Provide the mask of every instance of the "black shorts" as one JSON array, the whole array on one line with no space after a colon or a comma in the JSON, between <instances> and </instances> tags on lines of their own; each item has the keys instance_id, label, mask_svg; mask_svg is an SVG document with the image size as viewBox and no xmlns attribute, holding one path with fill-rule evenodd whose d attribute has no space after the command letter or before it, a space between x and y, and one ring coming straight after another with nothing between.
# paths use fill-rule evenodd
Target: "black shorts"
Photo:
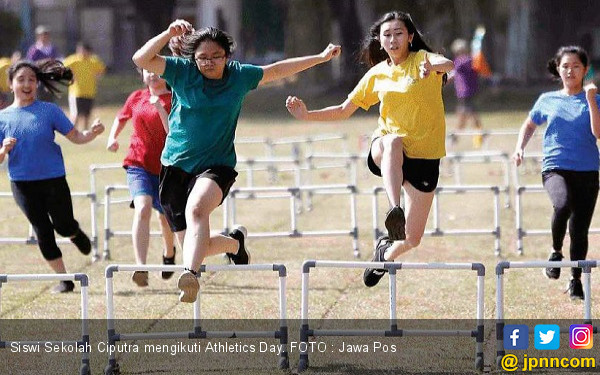
<instances>
[{"instance_id":1,"label":"black shorts","mask_svg":"<svg viewBox=\"0 0 600 375\"><path fill-rule=\"evenodd\" d=\"M70 111L74 114L81 116L89 116L93 107L94 100L90 98L74 97L69 97ZM74 99L74 104L73 102Z\"/></svg>"},{"instance_id":2,"label":"black shorts","mask_svg":"<svg viewBox=\"0 0 600 375\"><path fill-rule=\"evenodd\" d=\"M159 178L159 199L170 227L173 232L178 232L186 229L185 210L189 195L195 183L198 178L207 178L215 181L222 191L222 197L221 204L227 196L231 187L234 183L238 174L233 168L225 166L216 166L208 168L196 174L190 174L177 167L171 166L162 166Z\"/></svg>"},{"instance_id":3,"label":"black shorts","mask_svg":"<svg viewBox=\"0 0 600 375\"><path fill-rule=\"evenodd\" d=\"M440 159L420 159L407 157L404 153L403 167L402 168L404 181L407 181L418 190L426 193L434 191L438 185ZM370 149L367 159L367 165L370 171L375 175L381 177L381 171L374 161L371 154L371 150Z\"/></svg>"}]
</instances>

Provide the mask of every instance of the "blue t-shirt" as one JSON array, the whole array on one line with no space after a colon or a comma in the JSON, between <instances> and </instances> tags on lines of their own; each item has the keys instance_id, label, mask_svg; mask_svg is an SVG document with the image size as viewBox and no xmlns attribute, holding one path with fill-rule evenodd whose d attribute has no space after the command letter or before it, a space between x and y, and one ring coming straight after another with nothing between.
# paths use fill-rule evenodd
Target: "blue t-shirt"
<instances>
[{"instance_id":1,"label":"blue t-shirt","mask_svg":"<svg viewBox=\"0 0 600 375\"><path fill-rule=\"evenodd\" d=\"M27 107L8 107L0 112L0 140L9 137L16 138L16 143L13 149L9 152L8 173L11 181L31 181L48 179L65 176L64 161L60 147L55 141L55 130L65 135L73 129L73 125L63 112L56 104L42 101L35 101Z\"/></svg>"},{"instance_id":2,"label":"blue t-shirt","mask_svg":"<svg viewBox=\"0 0 600 375\"><path fill-rule=\"evenodd\" d=\"M548 123L544 134L542 171L557 169L576 171L599 171L599 153L595 137L591 131L591 122L588 104L584 92L574 95L567 95L559 91L543 93L536 102L529 115L533 122L538 125ZM596 95L596 101L600 104L600 95Z\"/></svg>"},{"instance_id":3,"label":"blue t-shirt","mask_svg":"<svg viewBox=\"0 0 600 375\"><path fill-rule=\"evenodd\" d=\"M222 79L214 80L204 78L193 61L188 59L175 57L166 57L166 67L162 76L173 89L172 108L169 117L169 131L161 157L161 164L168 166L175 166L189 173L197 173L212 166L228 166L234 169L236 162L234 143L235 131L244 96L251 90L256 88L264 75L261 67L232 61L228 62Z\"/></svg>"}]
</instances>

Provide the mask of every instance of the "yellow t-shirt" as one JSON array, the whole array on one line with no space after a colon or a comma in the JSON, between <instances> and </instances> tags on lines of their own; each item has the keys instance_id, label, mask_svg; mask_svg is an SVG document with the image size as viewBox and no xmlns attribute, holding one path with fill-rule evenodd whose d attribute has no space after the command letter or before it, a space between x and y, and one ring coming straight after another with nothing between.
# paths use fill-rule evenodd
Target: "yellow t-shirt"
<instances>
[{"instance_id":1,"label":"yellow t-shirt","mask_svg":"<svg viewBox=\"0 0 600 375\"><path fill-rule=\"evenodd\" d=\"M91 55L87 58L80 54L73 54L64 59L64 65L68 67L73 71L74 77L74 83L69 88L69 95L74 97L91 99L95 98L97 90L97 76L105 71L105 64L95 55Z\"/></svg>"},{"instance_id":2,"label":"yellow t-shirt","mask_svg":"<svg viewBox=\"0 0 600 375\"><path fill-rule=\"evenodd\" d=\"M419 66L427 54L431 57L431 53L421 50L417 52L411 52L408 57L402 64L395 66L390 66L386 60L374 66L368 71L348 97L356 105L366 110L371 106L379 102L380 116L378 120L378 127L372 136L376 137L392 133L403 137L404 152L408 157L424 159L438 159L445 156L445 125L444 108L441 89L442 83L442 75L433 72L425 79L419 78Z\"/></svg>"},{"instance_id":3,"label":"yellow t-shirt","mask_svg":"<svg viewBox=\"0 0 600 375\"><path fill-rule=\"evenodd\" d=\"M11 63L11 59L9 58L0 58L0 92L7 93L10 91L10 90L8 79L8 68L10 67Z\"/></svg>"}]
</instances>

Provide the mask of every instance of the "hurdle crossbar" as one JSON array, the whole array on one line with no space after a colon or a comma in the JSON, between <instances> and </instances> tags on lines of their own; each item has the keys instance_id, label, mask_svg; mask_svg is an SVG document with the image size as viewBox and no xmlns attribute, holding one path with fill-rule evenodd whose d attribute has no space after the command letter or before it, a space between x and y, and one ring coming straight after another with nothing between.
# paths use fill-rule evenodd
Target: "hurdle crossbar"
<instances>
[{"instance_id":1,"label":"hurdle crossbar","mask_svg":"<svg viewBox=\"0 0 600 375\"><path fill-rule=\"evenodd\" d=\"M225 228L226 233L230 226L237 222L237 217L236 200L238 196L243 198L256 199L288 198L290 202L290 230L277 232L250 232L247 237L252 238L287 237L330 236L351 236L353 243L353 253L355 257L359 257L357 217L356 212L356 200L357 190L355 186L351 185L316 185L312 186L286 187L270 187L238 188L232 189L229 194L227 201L227 206L223 213L227 216ZM351 228L348 230L298 230L297 217L298 213L297 206L298 197L303 192L310 192L314 195L343 195L348 194L350 198L350 206Z\"/></svg>"},{"instance_id":2,"label":"hurdle crossbar","mask_svg":"<svg viewBox=\"0 0 600 375\"><path fill-rule=\"evenodd\" d=\"M280 328L275 331L206 331L201 328L200 302L201 290L198 291L197 299L193 304L193 326L190 331L172 332L132 333L117 333L115 328L113 276L115 272L145 271L149 272L162 271L180 272L185 270L183 265L108 265L105 271L106 287L108 345L114 345L116 341L131 340L170 339L178 338L186 339L227 338L225 337L251 338L264 337L278 339L282 348L278 364L280 369L289 368L288 345L288 338L286 290L287 270L284 264L250 264L248 265L202 265L198 273L198 277L207 272L237 272L274 271L278 273L279 287L278 293L279 301L279 314ZM105 370L105 374L118 374L120 370L114 352L110 352L108 364Z\"/></svg>"},{"instance_id":3,"label":"hurdle crossbar","mask_svg":"<svg viewBox=\"0 0 600 375\"><path fill-rule=\"evenodd\" d=\"M500 201L499 196L501 189L497 186L485 186L466 185L462 186L438 186L435 190L433 204L433 228L425 230L424 235L435 237L450 236L461 236L490 235L494 236L494 245L495 255L499 256L501 252L501 247L500 242L501 238L500 217ZM489 191L493 193L493 227L490 229L481 228L461 229L441 229L439 194L459 194L473 192L484 192ZM374 244L380 236L385 232L379 228L379 219L378 196L386 191L383 187L373 187L373 194L372 202L373 210L373 222Z\"/></svg>"},{"instance_id":4,"label":"hurdle crossbar","mask_svg":"<svg viewBox=\"0 0 600 375\"><path fill-rule=\"evenodd\" d=\"M505 315L504 312L504 275L507 269L548 268L568 268L577 267L582 268L582 282L584 293L584 305L583 303L584 324L592 324L591 303L591 268L597 268L598 260L581 260L579 261L539 261L517 262L502 261L497 264L496 269L496 326L497 348L497 355L496 360L498 368L500 368L502 359L505 354L504 345L503 346L504 336ZM561 332L569 332L561 328ZM596 326L593 331L596 332Z\"/></svg>"},{"instance_id":5,"label":"hurdle crossbar","mask_svg":"<svg viewBox=\"0 0 600 375\"><path fill-rule=\"evenodd\" d=\"M10 282L43 281L72 281L80 283L81 303L81 340L65 341L41 340L26 341L24 340L13 340L9 341L0 339L0 349L17 346L27 345L32 346L41 346L49 343L52 345L73 345L78 348L77 352L82 352L82 357L80 369L80 374L85 375L90 375L90 343L88 321L88 292L89 280L87 275L82 273L76 273L72 274L0 274L0 312L1 310L2 284Z\"/></svg>"},{"instance_id":6,"label":"hurdle crossbar","mask_svg":"<svg viewBox=\"0 0 600 375\"><path fill-rule=\"evenodd\" d=\"M309 364L307 344L310 337L325 336L380 336L391 337L414 336L461 336L472 337L476 338L475 367L479 370L483 369L484 308L484 289L485 267L480 263L408 263L386 262L355 262L308 260L303 263L302 274L301 319L300 341L306 345L300 346L300 358L298 368L299 372L307 369ZM375 330L328 330L310 329L309 324L309 277L310 269L318 267L325 268L351 268L355 269L378 268L387 269L389 277L389 329ZM477 270L477 310L476 314L477 326L475 330L414 330L398 329L397 316L397 297L396 277L397 271L403 269L461 270Z\"/></svg>"}]
</instances>

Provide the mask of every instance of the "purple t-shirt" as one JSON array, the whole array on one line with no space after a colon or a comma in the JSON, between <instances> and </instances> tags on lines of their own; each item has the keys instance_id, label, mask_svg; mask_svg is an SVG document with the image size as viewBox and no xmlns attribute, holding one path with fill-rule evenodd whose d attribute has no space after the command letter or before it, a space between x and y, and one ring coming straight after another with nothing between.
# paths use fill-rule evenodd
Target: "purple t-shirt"
<instances>
[{"instance_id":1,"label":"purple t-shirt","mask_svg":"<svg viewBox=\"0 0 600 375\"><path fill-rule=\"evenodd\" d=\"M26 56L28 60L36 61L46 59L58 59L59 56L56 47L52 44L46 47L38 48L37 44L33 44L29 49Z\"/></svg>"},{"instance_id":2,"label":"purple t-shirt","mask_svg":"<svg viewBox=\"0 0 600 375\"><path fill-rule=\"evenodd\" d=\"M454 82L457 98L468 98L474 96L478 88L478 77L477 72L473 69L471 56L467 55L460 55L454 60L455 70Z\"/></svg>"}]
</instances>

